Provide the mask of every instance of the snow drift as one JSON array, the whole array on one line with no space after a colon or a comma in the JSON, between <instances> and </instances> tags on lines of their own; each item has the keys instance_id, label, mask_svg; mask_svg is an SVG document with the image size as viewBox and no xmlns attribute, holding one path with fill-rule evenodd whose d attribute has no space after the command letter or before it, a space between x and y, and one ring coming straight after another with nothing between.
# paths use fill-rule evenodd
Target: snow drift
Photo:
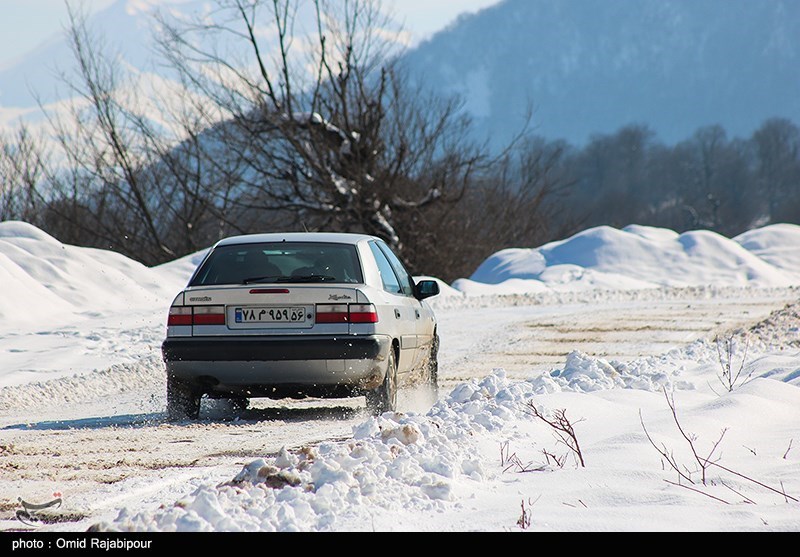
<instances>
[{"instance_id":1,"label":"snow drift","mask_svg":"<svg viewBox=\"0 0 800 557\"><path fill-rule=\"evenodd\" d=\"M467 294L489 294L539 292L549 290L577 290L591 288L623 289L712 285L728 287L786 287L800 284L800 226L780 224L750 231L732 240L710 231L693 231L680 234L670 230L634 225L620 230L606 226L589 229L564 240L550 243L535 249L506 249L494 254L484 261L470 278L457 280L453 286Z\"/></svg>"},{"instance_id":2,"label":"snow drift","mask_svg":"<svg viewBox=\"0 0 800 557\"><path fill-rule=\"evenodd\" d=\"M593 289L624 290L666 287L782 287L800 285L800 225L780 224L747 232L731 240L710 231L696 231L679 234L669 230L633 225L620 230L605 226L587 230L565 240L550 243L535 249L507 249L490 256L469 279L458 279L451 287L439 281L442 293L438 299L457 299L466 295L571 292ZM65 245L29 223L10 221L0 223L0 283L4 287L0 301L0 319L11 326L79 316L123 311L144 311L167 307L172 298L186 283L206 252L206 249L152 269L115 252Z\"/></svg>"},{"instance_id":3,"label":"snow drift","mask_svg":"<svg viewBox=\"0 0 800 557\"><path fill-rule=\"evenodd\" d=\"M22 222L9 221L0 223L0 282L3 292L0 302L0 319L6 323L26 323L47 321L69 315L145 309L167 305L185 281L182 275L183 268L151 269L120 254L110 251L65 245L32 225Z\"/></svg>"}]
</instances>

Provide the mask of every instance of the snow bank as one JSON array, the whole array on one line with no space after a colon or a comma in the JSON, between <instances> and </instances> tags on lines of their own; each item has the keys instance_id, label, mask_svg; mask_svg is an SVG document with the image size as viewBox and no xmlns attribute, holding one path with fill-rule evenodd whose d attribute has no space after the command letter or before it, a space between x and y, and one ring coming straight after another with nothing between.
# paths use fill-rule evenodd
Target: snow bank
<instances>
[{"instance_id":1,"label":"snow bank","mask_svg":"<svg viewBox=\"0 0 800 557\"><path fill-rule=\"evenodd\" d=\"M441 513L451 507L462 482L482 482L487 476L473 440L476 432L497 431L520 415L523 399L531 393L529 389L521 389L498 373L459 389L444 401L440 401L427 415L391 413L369 419L354 428L353 439L342 442L329 442L291 452L284 450L274 459L257 459L249 464L230 482L221 486L203 486L174 505L151 512L130 513L123 509L114 522L95 525L94 530L125 531L289 531L332 530L343 520L363 520L364 527L369 528L371 516L367 504L393 512Z\"/></svg>"},{"instance_id":2,"label":"snow bank","mask_svg":"<svg viewBox=\"0 0 800 557\"><path fill-rule=\"evenodd\" d=\"M454 288L438 278L429 276L416 276L414 278L415 282L419 282L423 280L431 280L437 282L440 289L440 293L436 298L464 298L464 293Z\"/></svg>"},{"instance_id":3,"label":"snow bank","mask_svg":"<svg viewBox=\"0 0 800 557\"><path fill-rule=\"evenodd\" d=\"M435 278L424 276L415 278L437 280L442 294L433 300L437 306L447 306L469 297L496 295L506 296L559 293L693 287L736 288L743 287L776 288L800 285L800 226L780 224L748 232L732 240L708 231L697 231L678 234L670 230L634 225L619 230L605 226L587 230L565 240L551 243L536 249L507 249L496 253L483 262L469 279L459 279L450 286ZM10 324L31 323L77 313L97 314L165 306L186 283L208 251L203 250L151 269L114 252L66 245L33 226L22 222L1 222L0 227L0 280L5 292L0 301L0 318Z\"/></svg>"},{"instance_id":4,"label":"snow bank","mask_svg":"<svg viewBox=\"0 0 800 557\"><path fill-rule=\"evenodd\" d=\"M182 287L186 285L196 269L203 260L208 252L208 249L204 249L171 262L160 265L153 268L164 276L170 277Z\"/></svg>"},{"instance_id":5,"label":"snow bank","mask_svg":"<svg viewBox=\"0 0 800 557\"><path fill-rule=\"evenodd\" d=\"M734 241L747 250L773 266L795 276L800 274L800 226L789 224L777 224L758 229L749 231L736 237Z\"/></svg>"},{"instance_id":6,"label":"snow bank","mask_svg":"<svg viewBox=\"0 0 800 557\"><path fill-rule=\"evenodd\" d=\"M106 314L128 310L166 309L174 297L186 284L207 253L206 249L158 266L149 268L116 252L66 245L32 225L23 222L7 221L0 223L0 283L3 287L3 294L0 298L0 321L13 327L20 324L51 323L53 319L66 322L77 314ZM462 298L464 294L432 276L416 278L438 281L441 291L440 298Z\"/></svg>"},{"instance_id":7,"label":"snow bank","mask_svg":"<svg viewBox=\"0 0 800 557\"><path fill-rule=\"evenodd\" d=\"M71 314L148 309L161 306L181 288L173 274L158 272L115 252L65 245L33 226L22 222L0 222L0 277L3 287L3 295L0 299L0 319L6 324L51 322L53 318Z\"/></svg>"},{"instance_id":8,"label":"snow bank","mask_svg":"<svg viewBox=\"0 0 800 557\"><path fill-rule=\"evenodd\" d=\"M536 249L507 249L496 253L483 262L469 279L459 279L453 286L469 295L516 294L549 290L626 289L712 285L720 287L783 287L800 284L800 226L784 224L748 232L732 240L710 231L695 231L678 234L671 230L635 225L620 230L606 226L589 229L565 240L550 243Z\"/></svg>"},{"instance_id":9,"label":"snow bank","mask_svg":"<svg viewBox=\"0 0 800 557\"><path fill-rule=\"evenodd\" d=\"M121 510L115 520L92 525L91 531L329 531L375 528L377 516L383 528L407 530L437 529L437 524L457 529L508 529L516 518L512 508L527 493L545 493L549 497L535 510L538 529L551 530L565 519L564 529L650 529L654 527L717 529L731 530L730 515L700 505L707 500L677 488L664 494L663 470L641 430L641 403L647 404L648 424L662 440L670 430L661 395L623 399L616 395L569 398L584 450L594 464L574 473L543 458L539 447L554 444L552 433L531 417L530 403L545 416L565 400L552 393L631 389L657 391L681 386L673 381L684 373L701 371L702 381L708 381L708 368L702 363L714 358L714 347L697 343L686 349L625 366L573 353L567 359L564 369L526 381L512 381L501 369L484 378L459 384L425 415L388 413L354 426L352 439L281 451L275 458L252 460L232 480L220 485L203 485L176 502L151 511ZM785 454L787 440L796 429L794 421L799 391L760 378L725 396L691 395L698 409L685 416L695 432L702 415L702 439L719 437L719 428L732 426L724 462L744 463L752 471L754 451L746 450L755 443L768 455ZM757 477L793 479L798 465L784 459L767 457ZM796 512L778 496L773 497L774 521L784 529L796 529ZM779 380L789 384L800 372L786 373L765 356L756 360L758 377L780 374ZM570 495L588 513L561 515ZM784 313L771 322L774 336L790 315ZM743 513L740 528L754 528L756 517ZM524 461L509 453L512 440L516 451L525 451ZM681 521L679 512L694 513L697 518ZM682 357L695 361L691 370L684 369ZM732 498L720 485L715 496ZM680 444L675 431L669 444ZM797 492L795 480L785 489ZM665 513L678 513L665 523ZM650 504L655 498L666 505Z\"/></svg>"}]
</instances>

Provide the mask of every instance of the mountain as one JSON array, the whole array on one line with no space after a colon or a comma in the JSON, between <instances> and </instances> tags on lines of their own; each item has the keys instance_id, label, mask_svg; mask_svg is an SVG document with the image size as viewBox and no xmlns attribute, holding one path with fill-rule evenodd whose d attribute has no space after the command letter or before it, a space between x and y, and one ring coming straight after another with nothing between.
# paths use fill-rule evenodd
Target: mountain
<instances>
[{"instance_id":1,"label":"mountain","mask_svg":"<svg viewBox=\"0 0 800 557\"><path fill-rule=\"evenodd\" d=\"M580 145L595 133L609 133L631 123L647 124L667 143L688 138L700 126L720 124L735 136L748 135L767 118L781 115L800 123L800 1L787 0L507 0L477 13L463 17L404 57L410 73L438 91L460 94L482 132L490 134L496 143L514 134L524 122L527 107L532 104L535 132L550 138L563 138Z\"/></svg>"},{"instance_id":2,"label":"mountain","mask_svg":"<svg viewBox=\"0 0 800 557\"><path fill-rule=\"evenodd\" d=\"M36 106L34 92L46 103L64 99L71 91L58 80L60 72L72 76L75 65L65 32L60 32L10 65L0 71L0 106L9 107L30 108ZM172 9L176 6L186 10L199 9L200 1L189 2L178 0L159 2L155 0L118 0L103 10L90 17L88 21L90 30L99 36L105 47L104 54L117 53L128 67L140 72L147 71L151 64L153 42L151 36L152 15L157 8Z\"/></svg>"},{"instance_id":3,"label":"mountain","mask_svg":"<svg viewBox=\"0 0 800 557\"><path fill-rule=\"evenodd\" d=\"M747 136L768 117L779 116L800 121L800 2L789 0L507 0L458 20L403 56L412 76L441 93L462 95L482 137L489 133L497 145L521 129L529 105L534 109L533 126L536 134L582 144L594 133L611 133L630 123L648 124L667 143L686 139L700 126L720 124L733 136ZM90 28L102 36L110 52L119 52L119 60L135 74L164 74L165 70L153 62L152 17L157 9L177 17L208 15L212 4L206 0L118 0L89 19ZM33 90L46 104L63 99L70 92L56 77L57 71L71 73L74 66L66 39L62 33L0 71L0 123L10 123L20 114L37 112Z\"/></svg>"}]
</instances>

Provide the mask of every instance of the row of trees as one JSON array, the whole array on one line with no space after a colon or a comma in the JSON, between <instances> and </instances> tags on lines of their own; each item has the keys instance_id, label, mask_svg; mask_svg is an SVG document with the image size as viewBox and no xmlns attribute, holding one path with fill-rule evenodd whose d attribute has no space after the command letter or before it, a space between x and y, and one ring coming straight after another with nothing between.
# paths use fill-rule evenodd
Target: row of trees
<instances>
[{"instance_id":1,"label":"row of trees","mask_svg":"<svg viewBox=\"0 0 800 557\"><path fill-rule=\"evenodd\" d=\"M93 35L80 14L71 13L70 39L78 76L65 78L77 99L68 115L50 116L50 139L44 140L23 127L12 137L0 138L0 220L22 219L41 227L65 242L117 250L150 265L196 251L230 234L287 230L361 231L387 239L415 273L435 274L447 280L467 275L490 253L509 246L534 246L596 224L652 224L679 229L705 227L732 234L758 223L800 219L798 160L798 127L784 120L769 121L749 140L730 140L719 127L700 130L691 140L673 147L663 145L644 127L627 127L612 135L595 137L583 148L527 136L523 125L518 139L498 156L474 141L470 122L456 100L437 97L411 84L397 61L395 43L386 35L392 28L377 0L217 0L217 9L198 22L158 19L160 58L180 87L170 95L144 95L101 39ZM314 21L312 32L298 33L296 20Z\"/></svg>"},{"instance_id":2,"label":"row of trees","mask_svg":"<svg viewBox=\"0 0 800 557\"><path fill-rule=\"evenodd\" d=\"M609 224L623 226L632 222L666 227L681 231L700 228L709 229L731 236L756 226L780 222L800 222L800 127L787 119L772 119L765 122L747 139L730 138L721 126L702 127L689 139L671 147L658 142L654 133L645 126L625 127L614 134L594 137L584 149L572 149L563 162L565 171L575 183L574 201L585 207L585 225Z\"/></svg>"}]
</instances>

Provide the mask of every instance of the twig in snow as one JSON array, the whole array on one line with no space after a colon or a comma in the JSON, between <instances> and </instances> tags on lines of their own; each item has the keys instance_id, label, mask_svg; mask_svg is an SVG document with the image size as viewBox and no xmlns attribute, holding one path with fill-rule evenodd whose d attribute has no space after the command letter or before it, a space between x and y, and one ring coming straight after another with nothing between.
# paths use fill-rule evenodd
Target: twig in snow
<instances>
[{"instance_id":1,"label":"twig in snow","mask_svg":"<svg viewBox=\"0 0 800 557\"><path fill-rule=\"evenodd\" d=\"M585 467L585 463L573 425L567 417L565 408L553 411L553 418L546 417L535 405L533 401L529 401L526 406L527 408L526 412L540 420L549 426L554 432L558 438L559 442L565 445L574 455L579 462L581 467Z\"/></svg>"},{"instance_id":2,"label":"twig in snow","mask_svg":"<svg viewBox=\"0 0 800 557\"><path fill-rule=\"evenodd\" d=\"M753 500L745 496L745 495L729 486L724 481L720 480L720 483L725 487L736 494L743 498L746 503L753 504L757 504Z\"/></svg>"},{"instance_id":3,"label":"twig in snow","mask_svg":"<svg viewBox=\"0 0 800 557\"><path fill-rule=\"evenodd\" d=\"M508 440L500 445L501 462L501 466L503 466L503 473L515 468L517 473L525 473L544 470L544 466L540 466L532 468L533 461L524 464L516 453L509 454L510 449Z\"/></svg>"},{"instance_id":4,"label":"twig in snow","mask_svg":"<svg viewBox=\"0 0 800 557\"><path fill-rule=\"evenodd\" d=\"M566 461L568 455L566 454L559 458L554 454L549 452L544 448L542 451L546 459L547 464L550 464L551 459L559 468L563 468Z\"/></svg>"},{"instance_id":5,"label":"twig in snow","mask_svg":"<svg viewBox=\"0 0 800 557\"><path fill-rule=\"evenodd\" d=\"M734 359L736 348L733 335L725 339L715 338L720 369L718 378L723 387L727 392L731 392L738 387L747 383L751 379L754 370L744 377L742 375L746 362L749 345L749 338L746 338L744 352L739 366L736 368L734 364Z\"/></svg>"},{"instance_id":6,"label":"twig in snow","mask_svg":"<svg viewBox=\"0 0 800 557\"><path fill-rule=\"evenodd\" d=\"M788 454L789 452L792 448L793 439L790 439L789 445L786 451L783 456L783 459L787 459Z\"/></svg>"},{"instance_id":7,"label":"twig in snow","mask_svg":"<svg viewBox=\"0 0 800 557\"><path fill-rule=\"evenodd\" d=\"M750 477L725 467L716 462L710 464L727 472L737 476L743 479L747 480L768 490L784 496L784 498L791 500L798 503L798 499L789 495L785 493L785 490L779 490L775 488L769 486Z\"/></svg>"},{"instance_id":8,"label":"twig in snow","mask_svg":"<svg viewBox=\"0 0 800 557\"><path fill-rule=\"evenodd\" d=\"M662 470L664 466L663 464L665 460L680 477L692 484L694 483L690 476L681 471L680 467L672 452L663 444L659 447L649 433L644 422L641 410L639 412L641 425L648 440L653 447L662 457Z\"/></svg>"},{"instance_id":9,"label":"twig in snow","mask_svg":"<svg viewBox=\"0 0 800 557\"><path fill-rule=\"evenodd\" d=\"M500 463L501 467L504 467L508 461L509 455L510 446L510 441L505 441L500 444Z\"/></svg>"},{"instance_id":10,"label":"twig in snow","mask_svg":"<svg viewBox=\"0 0 800 557\"><path fill-rule=\"evenodd\" d=\"M525 530L530 527L532 518L532 513L531 508L539 499L541 496L536 499L537 500L532 501L528 498L528 508L526 508L525 503L525 499L521 499L521 515L517 522L517 524L521 529Z\"/></svg>"},{"instance_id":11,"label":"twig in snow","mask_svg":"<svg viewBox=\"0 0 800 557\"><path fill-rule=\"evenodd\" d=\"M692 487L687 485L674 482L667 480L662 480L669 484L684 488L694 492L698 493L727 505L731 504L730 503L722 499L707 493L697 488Z\"/></svg>"},{"instance_id":12,"label":"twig in snow","mask_svg":"<svg viewBox=\"0 0 800 557\"><path fill-rule=\"evenodd\" d=\"M695 446L696 436L687 434L683 428L678 418L676 406L674 400L674 394L671 398L664 387L663 391L676 425L679 431L688 444L695 460L701 468L701 477L703 485L706 485L706 471L709 466L715 463L711 459L722 441L727 431L727 428L723 429L720 436L714 444L705 459L699 455Z\"/></svg>"}]
</instances>

